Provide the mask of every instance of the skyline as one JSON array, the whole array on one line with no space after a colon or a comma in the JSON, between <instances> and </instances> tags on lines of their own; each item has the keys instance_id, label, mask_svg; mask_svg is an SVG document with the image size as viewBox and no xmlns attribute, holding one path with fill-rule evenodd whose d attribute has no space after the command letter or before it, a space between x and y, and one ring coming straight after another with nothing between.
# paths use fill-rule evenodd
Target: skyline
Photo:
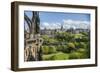
<instances>
[{"instance_id":1,"label":"skyline","mask_svg":"<svg viewBox=\"0 0 100 73\"><path fill-rule=\"evenodd\" d=\"M64 28L64 29L75 28L85 28L85 29L90 27L90 14L78 13L69 13L65 12L67 13L57 12L39 12L40 22L40 29L45 29L43 28L52 29L57 29L61 28L62 24ZM32 11L25 11L25 12L30 19L32 18Z\"/></svg>"}]
</instances>

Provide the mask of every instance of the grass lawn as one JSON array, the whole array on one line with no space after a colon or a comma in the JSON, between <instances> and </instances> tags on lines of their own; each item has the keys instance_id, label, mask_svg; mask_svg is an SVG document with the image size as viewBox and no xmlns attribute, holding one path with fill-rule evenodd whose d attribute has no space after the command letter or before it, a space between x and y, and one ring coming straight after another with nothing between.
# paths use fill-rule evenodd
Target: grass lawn
<instances>
[{"instance_id":1,"label":"grass lawn","mask_svg":"<svg viewBox=\"0 0 100 73\"><path fill-rule=\"evenodd\" d=\"M69 58L69 54L64 53L60 52L57 52L57 53L45 55L42 56L43 60L67 60Z\"/></svg>"}]
</instances>

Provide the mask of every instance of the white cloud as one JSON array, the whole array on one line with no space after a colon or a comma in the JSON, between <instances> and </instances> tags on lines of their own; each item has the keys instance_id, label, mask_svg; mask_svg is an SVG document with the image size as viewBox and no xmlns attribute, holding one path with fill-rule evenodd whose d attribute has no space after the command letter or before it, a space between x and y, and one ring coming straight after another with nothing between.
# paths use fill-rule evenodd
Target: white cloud
<instances>
[{"instance_id":1,"label":"white cloud","mask_svg":"<svg viewBox=\"0 0 100 73\"><path fill-rule=\"evenodd\" d=\"M70 20L63 20L64 28L68 29L69 28L81 28L85 29L90 27L90 22L88 21L80 21L72 20L68 19Z\"/></svg>"},{"instance_id":2,"label":"white cloud","mask_svg":"<svg viewBox=\"0 0 100 73\"><path fill-rule=\"evenodd\" d=\"M45 22L41 23L40 28L42 29L46 28L47 29L60 29L62 24L63 24L64 29L75 28L81 28L85 29L90 28L90 22L88 21L78 21L69 19L67 20L62 20L63 23L57 23L59 22L51 23Z\"/></svg>"},{"instance_id":3,"label":"white cloud","mask_svg":"<svg viewBox=\"0 0 100 73\"><path fill-rule=\"evenodd\" d=\"M59 29L61 25L60 23L49 23L45 22L41 24L40 27L42 29L46 28L49 29Z\"/></svg>"}]
</instances>

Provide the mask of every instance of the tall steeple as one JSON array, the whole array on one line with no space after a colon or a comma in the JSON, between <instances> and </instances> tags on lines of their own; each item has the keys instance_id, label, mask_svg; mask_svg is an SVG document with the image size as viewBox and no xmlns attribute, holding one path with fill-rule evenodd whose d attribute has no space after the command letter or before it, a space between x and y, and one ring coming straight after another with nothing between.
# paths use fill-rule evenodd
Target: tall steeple
<instances>
[{"instance_id":1,"label":"tall steeple","mask_svg":"<svg viewBox=\"0 0 100 73\"><path fill-rule=\"evenodd\" d=\"M61 30L63 30L63 24L61 24Z\"/></svg>"}]
</instances>

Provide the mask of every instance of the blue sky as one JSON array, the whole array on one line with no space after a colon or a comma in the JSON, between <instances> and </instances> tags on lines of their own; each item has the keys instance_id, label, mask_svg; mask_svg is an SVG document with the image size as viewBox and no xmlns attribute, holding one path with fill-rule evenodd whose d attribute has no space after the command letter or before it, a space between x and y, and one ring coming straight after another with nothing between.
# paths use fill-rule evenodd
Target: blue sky
<instances>
[{"instance_id":1,"label":"blue sky","mask_svg":"<svg viewBox=\"0 0 100 73\"><path fill-rule=\"evenodd\" d=\"M62 21L60 20L67 19L65 20L69 19L73 20L86 21L90 21L90 17L89 14L85 14L75 13L66 13L52 12L40 12L40 16L41 22L61 22L62 24Z\"/></svg>"},{"instance_id":2,"label":"blue sky","mask_svg":"<svg viewBox=\"0 0 100 73\"><path fill-rule=\"evenodd\" d=\"M68 13L54 12L39 12L40 22L40 27L42 28L46 28L50 29L61 28L59 27L63 24L65 28L69 28L73 27L74 28L78 28L79 27L80 29L80 26L84 28L84 26L88 27L86 26L90 25L90 14L78 13ZM25 11L26 14L31 18L32 18L32 14L31 11ZM80 25L81 24L83 25Z\"/></svg>"}]
</instances>

